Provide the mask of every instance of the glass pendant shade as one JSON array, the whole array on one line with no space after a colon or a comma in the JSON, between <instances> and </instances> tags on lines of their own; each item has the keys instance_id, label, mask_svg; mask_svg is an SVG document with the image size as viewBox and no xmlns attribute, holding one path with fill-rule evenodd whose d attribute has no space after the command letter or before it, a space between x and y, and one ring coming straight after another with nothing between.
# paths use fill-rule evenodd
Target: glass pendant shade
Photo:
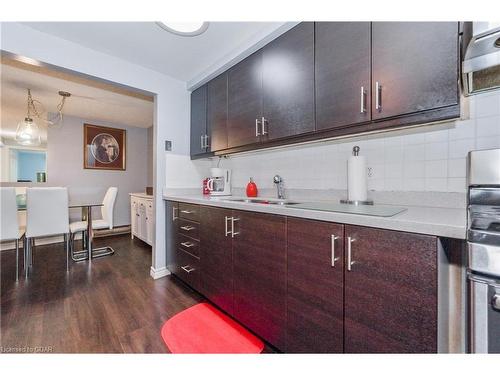
<instances>
[{"instance_id":1,"label":"glass pendant shade","mask_svg":"<svg viewBox=\"0 0 500 375\"><path fill-rule=\"evenodd\" d=\"M39 128L37 124L30 117L26 117L23 121L18 124L15 138L18 143L22 145L29 146L37 146L41 144L41 138Z\"/></svg>"}]
</instances>

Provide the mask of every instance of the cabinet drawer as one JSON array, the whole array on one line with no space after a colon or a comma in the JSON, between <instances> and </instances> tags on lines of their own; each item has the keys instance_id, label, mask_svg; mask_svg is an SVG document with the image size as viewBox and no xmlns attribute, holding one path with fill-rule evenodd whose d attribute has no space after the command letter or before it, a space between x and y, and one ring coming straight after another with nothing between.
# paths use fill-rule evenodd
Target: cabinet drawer
<instances>
[{"instance_id":1,"label":"cabinet drawer","mask_svg":"<svg viewBox=\"0 0 500 375\"><path fill-rule=\"evenodd\" d=\"M180 249L176 249L176 263L174 267L173 273L187 284L194 289L199 289L200 279L199 260L195 257L188 253Z\"/></svg>"},{"instance_id":2,"label":"cabinet drawer","mask_svg":"<svg viewBox=\"0 0 500 375\"><path fill-rule=\"evenodd\" d=\"M178 233L193 238L191 239L199 240L199 223L194 222L187 220L178 218Z\"/></svg>"},{"instance_id":3,"label":"cabinet drawer","mask_svg":"<svg viewBox=\"0 0 500 375\"><path fill-rule=\"evenodd\" d=\"M198 205L189 204L185 203L179 203L179 217L193 221L199 222L200 214Z\"/></svg>"},{"instance_id":4,"label":"cabinet drawer","mask_svg":"<svg viewBox=\"0 0 500 375\"><path fill-rule=\"evenodd\" d=\"M177 248L181 249L199 258L200 256L199 241L193 239L182 234L178 234L177 244Z\"/></svg>"}]
</instances>

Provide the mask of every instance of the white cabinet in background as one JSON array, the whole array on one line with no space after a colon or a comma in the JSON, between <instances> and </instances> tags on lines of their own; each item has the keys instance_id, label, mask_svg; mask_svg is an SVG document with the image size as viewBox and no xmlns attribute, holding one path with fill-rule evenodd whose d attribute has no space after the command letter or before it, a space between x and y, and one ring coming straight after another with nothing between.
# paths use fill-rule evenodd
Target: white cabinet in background
<instances>
[{"instance_id":1,"label":"white cabinet in background","mask_svg":"<svg viewBox=\"0 0 500 375\"><path fill-rule=\"evenodd\" d=\"M155 223L154 219L153 196L142 193L130 193L131 215L131 236L132 238L136 237L149 244L152 245L154 237Z\"/></svg>"}]
</instances>

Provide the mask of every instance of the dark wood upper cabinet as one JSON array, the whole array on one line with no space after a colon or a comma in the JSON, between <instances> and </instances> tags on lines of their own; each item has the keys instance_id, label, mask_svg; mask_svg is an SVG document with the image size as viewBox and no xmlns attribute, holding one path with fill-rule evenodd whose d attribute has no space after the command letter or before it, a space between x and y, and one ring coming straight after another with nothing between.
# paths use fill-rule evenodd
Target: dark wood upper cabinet
<instances>
[{"instance_id":1,"label":"dark wood upper cabinet","mask_svg":"<svg viewBox=\"0 0 500 375\"><path fill-rule=\"evenodd\" d=\"M231 235L226 235L226 219L232 217L232 211L228 209L202 206L201 211L200 234L201 254L200 258L202 271L201 277L202 293L211 301L230 314L233 314L233 271L232 242Z\"/></svg>"},{"instance_id":2,"label":"dark wood upper cabinet","mask_svg":"<svg viewBox=\"0 0 500 375\"><path fill-rule=\"evenodd\" d=\"M207 86L203 85L191 93L191 124L190 147L190 151L191 157L209 152L209 148L206 147L206 136L208 136L209 132L207 128Z\"/></svg>"},{"instance_id":3,"label":"dark wood upper cabinet","mask_svg":"<svg viewBox=\"0 0 500 375\"><path fill-rule=\"evenodd\" d=\"M346 252L344 330L344 350L348 353L437 353L437 239L432 236L421 235L363 227L345 225ZM350 245L351 251L349 255L349 239L353 240ZM348 269L349 258L351 262L350 271Z\"/></svg>"},{"instance_id":4,"label":"dark wood upper cabinet","mask_svg":"<svg viewBox=\"0 0 500 375\"><path fill-rule=\"evenodd\" d=\"M260 123L262 116L262 50L259 50L230 69L228 73L228 114L227 133L228 147L235 147L260 142Z\"/></svg>"},{"instance_id":5,"label":"dark wood upper cabinet","mask_svg":"<svg viewBox=\"0 0 500 375\"><path fill-rule=\"evenodd\" d=\"M226 149L228 144L227 135L227 111L228 107L227 98L227 71L209 82L207 85L208 95L208 126L210 130L209 142L211 151L216 151Z\"/></svg>"},{"instance_id":6,"label":"dark wood upper cabinet","mask_svg":"<svg viewBox=\"0 0 500 375\"><path fill-rule=\"evenodd\" d=\"M314 22L303 22L293 28L267 45L263 49L263 122L262 126L263 140L272 140L314 131Z\"/></svg>"},{"instance_id":7,"label":"dark wood upper cabinet","mask_svg":"<svg viewBox=\"0 0 500 375\"><path fill-rule=\"evenodd\" d=\"M288 249L287 257L287 353L343 353L343 288L344 250L343 225L288 217L287 228Z\"/></svg>"},{"instance_id":8,"label":"dark wood upper cabinet","mask_svg":"<svg viewBox=\"0 0 500 375\"><path fill-rule=\"evenodd\" d=\"M419 112L458 104L458 36L459 26L458 22L373 22L372 30L372 119L379 119Z\"/></svg>"},{"instance_id":9,"label":"dark wood upper cabinet","mask_svg":"<svg viewBox=\"0 0 500 375\"><path fill-rule=\"evenodd\" d=\"M234 303L234 314L235 318L273 345L282 350L286 349L286 218L282 216L257 213L248 211L233 211L235 219L235 236L233 240Z\"/></svg>"},{"instance_id":10,"label":"dark wood upper cabinet","mask_svg":"<svg viewBox=\"0 0 500 375\"><path fill-rule=\"evenodd\" d=\"M371 22L317 22L315 26L316 36L315 48L316 100L316 129L321 130L334 128L364 122L371 121L371 82L370 78L371 68Z\"/></svg>"}]
</instances>

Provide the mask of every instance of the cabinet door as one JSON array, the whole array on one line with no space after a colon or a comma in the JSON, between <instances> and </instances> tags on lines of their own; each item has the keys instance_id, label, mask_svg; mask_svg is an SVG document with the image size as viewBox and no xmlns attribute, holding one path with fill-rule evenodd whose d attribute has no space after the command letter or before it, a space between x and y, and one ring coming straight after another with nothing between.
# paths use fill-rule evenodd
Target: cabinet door
<instances>
[{"instance_id":1,"label":"cabinet door","mask_svg":"<svg viewBox=\"0 0 500 375\"><path fill-rule=\"evenodd\" d=\"M355 226L345 226L346 248L344 346L347 353L437 353L437 238L430 236Z\"/></svg>"},{"instance_id":2,"label":"cabinet door","mask_svg":"<svg viewBox=\"0 0 500 375\"><path fill-rule=\"evenodd\" d=\"M236 65L228 71L228 125L227 129L228 147L235 147L260 142L260 123L262 115L262 51L260 50ZM258 126L255 125L258 120L259 122Z\"/></svg>"},{"instance_id":3,"label":"cabinet door","mask_svg":"<svg viewBox=\"0 0 500 375\"><path fill-rule=\"evenodd\" d=\"M153 240L154 236L155 221L154 214L153 205L152 201L147 200L146 213L147 231L146 242L151 245L152 245Z\"/></svg>"},{"instance_id":4,"label":"cabinet door","mask_svg":"<svg viewBox=\"0 0 500 375\"><path fill-rule=\"evenodd\" d=\"M319 22L315 23L316 31L316 42L315 47L316 59L315 63L316 81L316 130L330 129L363 122L371 121L370 105L371 91L370 87L371 83L370 77L371 65L370 56L371 36L371 27L370 22Z\"/></svg>"},{"instance_id":5,"label":"cabinet door","mask_svg":"<svg viewBox=\"0 0 500 375\"><path fill-rule=\"evenodd\" d=\"M272 140L314 131L314 22L303 22L276 39L263 48L263 115L265 119L262 125L263 140Z\"/></svg>"},{"instance_id":6,"label":"cabinet door","mask_svg":"<svg viewBox=\"0 0 500 375\"><path fill-rule=\"evenodd\" d=\"M232 215L232 210L205 206L201 206L200 253L201 268L203 271L201 275L203 288L202 293L215 304L230 314L233 314L233 295L232 244L231 235L226 235L226 229L230 224L229 220Z\"/></svg>"},{"instance_id":7,"label":"cabinet door","mask_svg":"<svg viewBox=\"0 0 500 375\"><path fill-rule=\"evenodd\" d=\"M209 151L205 146L205 137L208 135L207 130L207 86L203 85L191 93L191 128L190 151L191 156L203 154Z\"/></svg>"},{"instance_id":8,"label":"cabinet door","mask_svg":"<svg viewBox=\"0 0 500 375\"><path fill-rule=\"evenodd\" d=\"M208 82L208 126L210 129L210 133L209 142L211 151L216 151L226 149L228 144L227 133L227 72Z\"/></svg>"},{"instance_id":9,"label":"cabinet door","mask_svg":"<svg viewBox=\"0 0 500 375\"><path fill-rule=\"evenodd\" d=\"M379 119L458 104L458 22L373 22L372 30L372 119Z\"/></svg>"},{"instance_id":10,"label":"cabinet door","mask_svg":"<svg viewBox=\"0 0 500 375\"><path fill-rule=\"evenodd\" d=\"M273 345L282 350L286 349L286 218L282 216L263 214L245 211L233 211L233 215L237 221L235 223L235 235L233 239L234 304L234 316L242 323Z\"/></svg>"},{"instance_id":11,"label":"cabinet door","mask_svg":"<svg viewBox=\"0 0 500 375\"><path fill-rule=\"evenodd\" d=\"M287 227L287 239L288 243L287 264L287 352L294 353L342 353L343 349L343 269L344 265L343 246L343 225L302 219L288 218Z\"/></svg>"},{"instance_id":12,"label":"cabinet door","mask_svg":"<svg viewBox=\"0 0 500 375\"><path fill-rule=\"evenodd\" d=\"M133 239L137 234L137 226L138 222L137 217L138 219L137 203L134 197L131 197L131 235Z\"/></svg>"}]
</instances>

